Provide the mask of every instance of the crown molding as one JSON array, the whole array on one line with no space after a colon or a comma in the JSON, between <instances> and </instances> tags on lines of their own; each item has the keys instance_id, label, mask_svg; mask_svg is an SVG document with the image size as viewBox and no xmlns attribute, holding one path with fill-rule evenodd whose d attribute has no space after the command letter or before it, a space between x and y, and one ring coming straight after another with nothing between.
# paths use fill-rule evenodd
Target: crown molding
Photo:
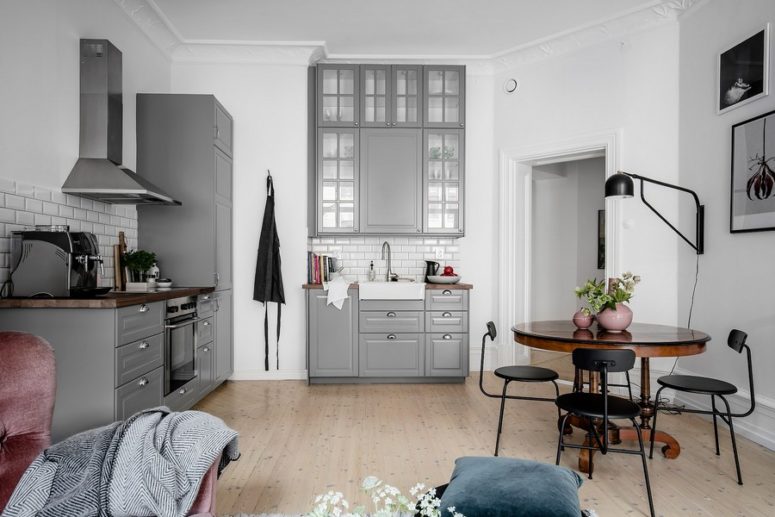
<instances>
[{"instance_id":1,"label":"crown molding","mask_svg":"<svg viewBox=\"0 0 775 517\"><path fill-rule=\"evenodd\" d=\"M325 42L185 40L153 0L114 0L125 13L171 61L185 63L242 63L300 65L304 66L318 62L422 63L465 64L470 75L492 75L522 65L569 53L580 49L668 23L674 23L683 15L711 0L654 0L644 7L640 7L598 22L575 28L543 39L488 55L385 55L329 54Z\"/></svg>"}]
</instances>

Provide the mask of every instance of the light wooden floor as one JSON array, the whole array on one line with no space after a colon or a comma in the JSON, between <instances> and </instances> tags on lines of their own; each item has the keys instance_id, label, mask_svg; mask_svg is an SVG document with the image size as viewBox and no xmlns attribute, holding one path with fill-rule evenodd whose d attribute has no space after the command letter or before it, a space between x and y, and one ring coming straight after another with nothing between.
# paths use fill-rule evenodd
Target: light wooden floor
<instances>
[{"instance_id":1,"label":"light wooden floor","mask_svg":"<svg viewBox=\"0 0 775 517\"><path fill-rule=\"evenodd\" d=\"M227 382L196 407L215 414L240 433L241 459L227 468L219 482L217 500L219 513L305 512L316 494L333 489L342 491L350 501L365 503L358 489L361 478L373 474L407 492L416 481L435 486L447 482L457 456L493 454L499 400L486 398L479 392L475 376L462 385L359 385L307 386L301 381ZM712 425L694 415L660 416L660 428L674 434L682 444L682 455L675 461L656 456L649 464L658 515L775 516L775 453L741 437L739 444L745 486L737 486L728 432L721 431L721 457L714 455ZM594 480L586 480L579 491L583 507L594 508L601 517L648 514L640 460L637 456L611 454L596 457ZM555 408L546 403L508 401L500 455L553 463L557 437ZM561 464L576 468L576 452L566 449ZM541 393L550 386L519 385L524 393ZM491 375L485 382L494 391L500 384Z\"/></svg>"}]
</instances>

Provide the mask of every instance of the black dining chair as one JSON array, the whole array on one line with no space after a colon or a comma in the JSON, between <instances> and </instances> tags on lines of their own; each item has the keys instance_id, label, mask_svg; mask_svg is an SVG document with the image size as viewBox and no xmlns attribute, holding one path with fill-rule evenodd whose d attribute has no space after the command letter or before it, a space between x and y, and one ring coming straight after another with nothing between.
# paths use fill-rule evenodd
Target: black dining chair
<instances>
[{"instance_id":1,"label":"black dining chair","mask_svg":"<svg viewBox=\"0 0 775 517\"><path fill-rule=\"evenodd\" d=\"M630 350L586 349L580 348L573 351L572 357L573 363L578 369L600 373L601 393L574 392L558 396L556 403L559 409L566 411L560 427L556 461L559 466L562 451L566 448L572 448L599 451L604 455L610 452L632 454L641 456L651 517L655 515L644 447L641 430L635 418L640 415L640 406L630 400L609 394L608 373L624 372L633 368L635 361L635 353ZM608 433L610 419L629 420L638 433L639 450L610 447ZM588 420L588 437L589 445L565 443L563 430L570 415L576 415ZM588 477L592 480L593 470L593 461L590 453Z\"/></svg>"},{"instance_id":2,"label":"black dining chair","mask_svg":"<svg viewBox=\"0 0 775 517\"><path fill-rule=\"evenodd\" d=\"M660 377L657 381L660 385L655 398L655 409L652 427L649 458L653 458L654 439L661 392L666 388L678 391L711 396L711 411L681 408L677 412L712 415L714 428L716 455L720 455L717 421L720 417L729 427L738 481L739 485L743 485L734 430L732 419L749 416L755 410L755 399L752 366L751 351L746 343L747 333L733 328L728 337L728 346L738 354L746 350L748 370L750 397L750 407L745 413L732 413L726 396L735 394L738 390L736 386L728 382L717 379L699 376L679 375L671 375ZM716 406L716 396L724 403L725 411L719 411Z\"/></svg>"},{"instance_id":3,"label":"black dining chair","mask_svg":"<svg viewBox=\"0 0 775 517\"><path fill-rule=\"evenodd\" d=\"M505 403L506 399L554 402L559 394L559 388L555 380L559 378L558 372L547 368L525 365L518 365L501 367L494 370L494 375L504 381L501 395L488 393L483 386L483 377L486 341L488 336L493 342L497 334L495 324L490 320L486 325L487 331L483 336L482 340L479 385L481 392L488 397L501 399L498 427L494 456L498 456L500 437L502 432ZM514 381L523 382L550 382L554 385L556 397L550 398L510 395L506 394L509 384ZM562 416L558 407L558 418Z\"/></svg>"}]
</instances>

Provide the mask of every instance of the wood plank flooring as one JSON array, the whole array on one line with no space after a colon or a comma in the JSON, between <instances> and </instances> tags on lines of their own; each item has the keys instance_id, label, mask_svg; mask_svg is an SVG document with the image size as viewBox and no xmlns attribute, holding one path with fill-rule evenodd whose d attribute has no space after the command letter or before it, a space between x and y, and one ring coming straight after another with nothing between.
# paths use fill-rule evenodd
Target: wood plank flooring
<instances>
[{"instance_id":1,"label":"wood plank flooring","mask_svg":"<svg viewBox=\"0 0 775 517\"><path fill-rule=\"evenodd\" d=\"M478 390L476 374L464 384L442 385L347 385L307 386L301 381L229 381L201 402L196 408L215 414L240 433L241 460L229 466L219 481L217 497L218 514L275 512L304 513L316 495L332 489L342 491L351 502L367 504L359 490L360 480L373 474L405 491L417 481L434 486L447 482L457 456L493 454L499 400L486 398ZM775 453L739 436L738 441L745 485L737 486L728 431L720 428L721 456L714 455L712 424L694 415L660 416L660 429L673 433L682 444L682 455L674 461L659 456L648 462L658 515L775 516ZM619 454L597 455L594 480L586 479L579 492L583 507L594 508L601 517L649 514L639 457ZM507 401L501 455L554 463L557 436L555 407L547 403ZM524 394L549 395L551 386L511 385ZM575 469L577 452L566 449L561 464ZM485 385L492 391L500 390L500 383L488 373Z\"/></svg>"}]
</instances>

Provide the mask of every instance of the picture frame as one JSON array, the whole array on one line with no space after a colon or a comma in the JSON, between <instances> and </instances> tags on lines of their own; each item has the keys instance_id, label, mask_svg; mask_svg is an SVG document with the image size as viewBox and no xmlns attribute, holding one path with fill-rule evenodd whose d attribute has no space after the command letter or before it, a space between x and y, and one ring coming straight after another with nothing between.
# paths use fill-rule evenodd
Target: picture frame
<instances>
[{"instance_id":1,"label":"picture frame","mask_svg":"<svg viewBox=\"0 0 775 517\"><path fill-rule=\"evenodd\" d=\"M730 233L736 233L775 230L775 110L733 125L732 132L730 206Z\"/></svg>"},{"instance_id":2,"label":"picture frame","mask_svg":"<svg viewBox=\"0 0 775 517\"><path fill-rule=\"evenodd\" d=\"M597 214L598 218L597 226L598 230L597 251L597 269L601 270L605 270L605 238L606 234L605 227L605 210L598 210Z\"/></svg>"},{"instance_id":3,"label":"picture frame","mask_svg":"<svg viewBox=\"0 0 775 517\"><path fill-rule=\"evenodd\" d=\"M718 56L717 77L717 114L722 114L768 95L769 81L769 41L770 25L768 22L763 28L758 30L744 40L722 51Z\"/></svg>"}]
</instances>

